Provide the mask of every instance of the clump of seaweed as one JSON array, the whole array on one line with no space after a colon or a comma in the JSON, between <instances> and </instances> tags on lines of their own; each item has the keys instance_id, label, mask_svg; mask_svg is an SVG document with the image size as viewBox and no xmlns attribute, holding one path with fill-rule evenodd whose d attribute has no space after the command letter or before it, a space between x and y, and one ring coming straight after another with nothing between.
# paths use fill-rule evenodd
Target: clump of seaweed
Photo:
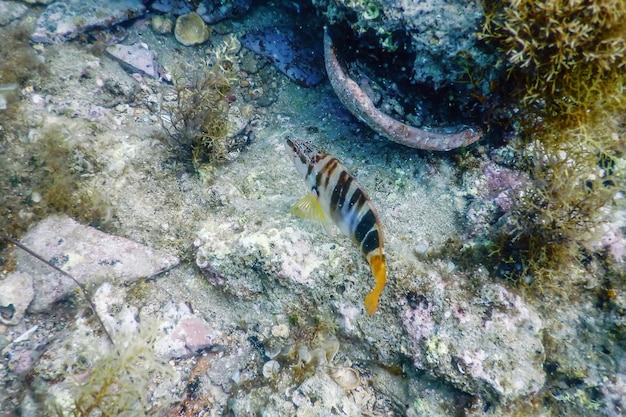
<instances>
[{"instance_id":1,"label":"clump of seaweed","mask_svg":"<svg viewBox=\"0 0 626 417\"><path fill-rule=\"evenodd\" d=\"M212 59L207 60L202 68L198 70L181 71L174 77L175 101L162 105L162 117L164 127L170 137L175 140L183 152L189 155L195 169L200 170L219 163L224 160L229 148L228 137L228 114L230 102L229 94L236 80L235 69L235 55L240 47L239 42L233 37L228 40L214 51Z\"/></svg>"},{"instance_id":2,"label":"clump of seaweed","mask_svg":"<svg viewBox=\"0 0 626 417\"><path fill-rule=\"evenodd\" d=\"M153 326L153 330L144 330L137 335L132 335L122 338L118 337L118 343L110 349L108 353L97 360L89 370L89 377L85 382L77 386L73 404L64 414L81 417L94 416L140 416L157 415L161 408L151 405L150 397L158 381L162 381L171 376L172 371L166 361L158 357L154 349L154 344L157 333L157 326Z\"/></svg>"},{"instance_id":3,"label":"clump of seaweed","mask_svg":"<svg viewBox=\"0 0 626 417\"><path fill-rule=\"evenodd\" d=\"M7 235L17 237L33 223L51 213L64 213L80 221L96 226L104 226L112 217L112 208L107 198L96 189L88 185L88 177L98 170L98 164L90 155L78 146L72 146L66 139L68 132L58 127L49 127L44 130L40 137L27 142L12 138L3 145L0 154L0 227Z\"/></svg>"},{"instance_id":4,"label":"clump of seaweed","mask_svg":"<svg viewBox=\"0 0 626 417\"><path fill-rule=\"evenodd\" d=\"M3 58L0 64L0 85L5 84L16 83L23 86L27 81L44 72L45 66L37 57L29 43L29 36L31 32L27 28L16 27L18 28L2 29L2 35L3 41L0 45L0 54Z\"/></svg>"},{"instance_id":5,"label":"clump of seaweed","mask_svg":"<svg viewBox=\"0 0 626 417\"><path fill-rule=\"evenodd\" d=\"M19 90L32 79L45 73L45 66L37 57L29 42L30 31L26 28L18 27L0 28L0 36L2 40L0 44L0 86L0 134L4 135L9 129L21 126L19 98Z\"/></svg>"},{"instance_id":6,"label":"clump of seaweed","mask_svg":"<svg viewBox=\"0 0 626 417\"><path fill-rule=\"evenodd\" d=\"M519 166L528 171L532 182L530 186L518 192L511 210L498 224L492 240L491 256L512 277L530 277L544 285L557 276L563 276L568 265L586 263L593 254L589 247L611 207L617 204L616 194L624 189L626 167L622 158L625 152L623 113L626 108L626 28L623 23L626 19L626 3L620 0L507 0L484 2L486 21L479 37L497 46L503 52L508 71L508 94L522 104L518 147L524 156Z\"/></svg>"},{"instance_id":7,"label":"clump of seaweed","mask_svg":"<svg viewBox=\"0 0 626 417\"><path fill-rule=\"evenodd\" d=\"M0 27L0 35L3 40L0 44L0 102L4 104L0 108L0 231L16 238L32 224L51 212L63 212L75 218L93 224L101 225L110 217L111 209L105 198L96 190L85 186L85 177L97 170L97 163L79 148L71 146L65 138L67 133L56 127L46 127L39 138L28 133L28 118L24 117L20 101L22 97L21 91L46 73L44 64L38 57L29 43L29 35L33 31L23 27ZM0 244L1 250L5 244L3 240Z\"/></svg>"}]
</instances>

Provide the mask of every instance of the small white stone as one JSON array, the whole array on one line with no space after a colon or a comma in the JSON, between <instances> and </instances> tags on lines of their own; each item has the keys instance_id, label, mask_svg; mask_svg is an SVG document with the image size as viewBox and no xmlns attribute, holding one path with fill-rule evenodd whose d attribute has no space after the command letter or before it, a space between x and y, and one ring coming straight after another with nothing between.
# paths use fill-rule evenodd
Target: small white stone
<instances>
[{"instance_id":1,"label":"small white stone","mask_svg":"<svg viewBox=\"0 0 626 417\"><path fill-rule=\"evenodd\" d=\"M285 338L289 337L289 327L285 324L279 324L281 325L276 325L272 327L271 332L274 337Z\"/></svg>"},{"instance_id":2,"label":"small white stone","mask_svg":"<svg viewBox=\"0 0 626 417\"><path fill-rule=\"evenodd\" d=\"M430 243L425 239L419 239L416 244L414 248L415 254L421 257L422 257L426 256L428 251L430 247Z\"/></svg>"},{"instance_id":3,"label":"small white stone","mask_svg":"<svg viewBox=\"0 0 626 417\"><path fill-rule=\"evenodd\" d=\"M38 203L42 201L42 196L39 192L35 191L31 193L31 201L34 203Z\"/></svg>"}]
</instances>

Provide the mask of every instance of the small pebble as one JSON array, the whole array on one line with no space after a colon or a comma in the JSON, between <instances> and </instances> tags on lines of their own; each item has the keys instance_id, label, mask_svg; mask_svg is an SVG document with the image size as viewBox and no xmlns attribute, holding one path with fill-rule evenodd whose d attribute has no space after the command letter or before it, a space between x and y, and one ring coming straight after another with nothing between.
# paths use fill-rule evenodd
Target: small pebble
<instances>
[{"instance_id":1,"label":"small pebble","mask_svg":"<svg viewBox=\"0 0 626 417\"><path fill-rule=\"evenodd\" d=\"M168 34L172 32L173 28L173 22L169 19L159 15L155 15L151 20L151 26L154 31L159 34Z\"/></svg>"},{"instance_id":2,"label":"small pebble","mask_svg":"<svg viewBox=\"0 0 626 417\"><path fill-rule=\"evenodd\" d=\"M272 327L271 332L274 337L287 338L289 335L289 327L285 324L281 324Z\"/></svg>"}]
</instances>

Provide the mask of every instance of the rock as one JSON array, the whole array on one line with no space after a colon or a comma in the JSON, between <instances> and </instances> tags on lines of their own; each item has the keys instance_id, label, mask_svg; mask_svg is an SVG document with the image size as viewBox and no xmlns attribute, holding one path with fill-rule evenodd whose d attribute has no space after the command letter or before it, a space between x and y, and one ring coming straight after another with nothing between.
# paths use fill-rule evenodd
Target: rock
<instances>
[{"instance_id":1,"label":"rock","mask_svg":"<svg viewBox=\"0 0 626 417\"><path fill-rule=\"evenodd\" d=\"M19 18L25 14L28 9L26 6L17 2L9 1L0 1L0 26L6 25L12 21Z\"/></svg>"},{"instance_id":2,"label":"rock","mask_svg":"<svg viewBox=\"0 0 626 417\"><path fill-rule=\"evenodd\" d=\"M29 4L36 4L47 5L53 2L55 0L22 0L22 2Z\"/></svg>"},{"instance_id":3,"label":"rock","mask_svg":"<svg viewBox=\"0 0 626 417\"><path fill-rule=\"evenodd\" d=\"M145 47L139 44L128 45L116 44L106 48L107 53L119 61L125 68L130 69L131 72L136 72L138 71L158 80L159 74L154 53Z\"/></svg>"},{"instance_id":4,"label":"rock","mask_svg":"<svg viewBox=\"0 0 626 417\"><path fill-rule=\"evenodd\" d=\"M79 35L96 28L106 28L137 17L143 15L146 9L141 0L113 0L106 2L95 0L84 1L80 0L69 0L56 2L48 6L39 18L34 32L31 36L31 41L39 43L58 43L67 41L75 38Z\"/></svg>"},{"instance_id":5,"label":"rock","mask_svg":"<svg viewBox=\"0 0 626 417\"><path fill-rule=\"evenodd\" d=\"M22 319L26 310L34 297L33 280L31 276L26 273L10 273L4 280L0 281L0 322L7 325L17 325Z\"/></svg>"},{"instance_id":6,"label":"rock","mask_svg":"<svg viewBox=\"0 0 626 417\"><path fill-rule=\"evenodd\" d=\"M423 297L403 311L403 325L412 340L414 361L418 368L425 369L450 382L465 392L502 400L506 402L538 391L544 386L545 376L542 367L545 354L542 342L542 323L538 315L516 295L509 292L501 285L484 285L482 297L466 301L450 299L446 305L438 305L432 302L435 298Z\"/></svg>"},{"instance_id":7,"label":"rock","mask_svg":"<svg viewBox=\"0 0 626 417\"><path fill-rule=\"evenodd\" d=\"M155 15L150 21L152 29L159 34L168 34L172 32L173 28L173 24L171 20L165 17L159 15Z\"/></svg>"},{"instance_id":8,"label":"rock","mask_svg":"<svg viewBox=\"0 0 626 417\"><path fill-rule=\"evenodd\" d=\"M82 225L67 217L54 215L44 219L26 234L20 241L27 247L54 265L72 275L76 280L84 285L97 285L106 281L133 282L142 277L151 276L179 264L178 258L121 237L109 235L90 227ZM48 310L53 303L61 299L76 288L76 284L68 277L56 271L24 251L18 250L16 254L18 271L29 274L34 278L34 287L35 297L27 311L39 312Z\"/></svg>"},{"instance_id":9,"label":"rock","mask_svg":"<svg viewBox=\"0 0 626 417\"><path fill-rule=\"evenodd\" d=\"M210 24L216 23L222 20L240 15L248 11L251 4L251 0L233 0L229 1L215 0L205 0L201 2L196 11L204 21Z\"/></svg>"},{"instance_id":10,"label":"rock","mask_svg":"<svg viewBox=\"0 0 626 417\"><path fill-rule=\"evenodd\" d=\"M172 14L176 16L189 13L192 11L189 6L187 2L183 0L156 0L149 5L150 9L163 13L167 13Z\"/></svg>"},{"instance_id":11,"label":"rock","mask_svg":"<svg viewBox=\"0 0 626 417\"><path fill-rule=\"evenodd\" d=\"M176 304L172 302L163 308L162 318L159 321L159 333L165 335L155 342L155 351L159 356L169 358L177 358L191 356L196 354L206 349L213 351L220 351L225 342L224 336L219 330L215 330L204 320L192 314L188 306L183 303Z\"/></svg>"},{"instance_id":12,"label":"rock","mask_svg":"<svg viewBox=\"0 0 626 417\"><path fill-rule=\"evenodd\" d=\"M499 70L495 65L496 55L487 51L475 35L485 18L481 1L449 0L432 0L424 2L418 1L394 0L360 1L347 3L330 0L319 0L314 3L318 10L324 13L331 22L351 23L361 33L376 33L376 39L367 39L368 47L378 44L380 48L397 54L405 48L411 51L412 62L407 62L413 83L429 83L437 88L457 82L463 63L467 61L466 65L473 65L468 70L491 75ZM359 42L355 39L338 39L336 43L339 49L349 45L354 46ZM489 91L488 82L491 78L485 77L486 81L477 81L485 91ZM408 38L402 39L397 30L407 34ZM473 57L463 61L466 56Z\"/></svg>"},{"instance_id":13,"label":"rock","mask_svg":"<svg viewBox=\"0 0 626 417\"><path fill-rule=\"evenodd\" d=\"M322 43L322 38L295 26L282 26L278 28L272 27L257 31L247 33L239 38L243 46L267 59L284 74L299 85L310 87L317 85L325 79L323 60Z\"/></svg>"},{"instance_id":14,"label":"rock","mask_svg":"<svg viewBox=\"0 0 626 417\"><path fill-rule=\"evenodd\" d=\"M174 32L177 41L186 46L190 46L204 43L210 35L210 32L207 26L200 16L196 13L193 12L185 15L182 15L177 18Z\"/></svg>"}]
</instances>

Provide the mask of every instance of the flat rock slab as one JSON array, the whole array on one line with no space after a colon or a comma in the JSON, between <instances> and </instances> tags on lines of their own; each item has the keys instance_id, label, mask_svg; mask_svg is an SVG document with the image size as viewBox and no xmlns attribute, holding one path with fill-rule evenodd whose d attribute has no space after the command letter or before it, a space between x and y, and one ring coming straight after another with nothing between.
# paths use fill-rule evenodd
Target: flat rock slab
<instances>
[{"instance_id":1,"label":"flat rock slab","mask_svg":"<svg viewBox=\"0 0 626 417\"><path fill-rule=\"evenodd\" d=\"M154 78L158 78L158 72L154 53L148 49L137 44L131 45L116 44L106 48L107 53L120 62L124 67L132 72L140 72Z\"/></svg>"},{"instance_id":2,"label":"flat rock slab","mask_svg":"<svg viewBox=\"0 0 626 417\"><path fill-rule=\"evenodd\" d=\"M97 0L67 0L53 3L49 5L38 19L36 28L31 37L32 42L45 43L58 43L67 41L75 38L79 35L93 29L110 27L125 21L135 18L144 14L146 9L140 0L113 0L105 2Z\"/></svg>"},{"instance_id":3,"label":"flat rock slab","mask_svg":"<svg viewBox=\"0 0 626 417\"><path fill-rule=\"evenodd\" d=\"M171 302L163 306L159 320L159 332L162 336L155 341L155 351L160 357L173 358L190 357L198 354L205 350L215 352L225 349L230 342L219 329L213 327L203 319L193 314L186 304Z\"/></svg>"},{"instance_id":4,"label":"flat rock slab","mask_svg":"<svg viewBox=\"0 0 626 417\"><path fill-rule=\"evenodd\" d=\"M77 281L86 286L97 285L104 282L133 282L142 277L148 277L175 266L180 262L178 258L121 237L109 235L91 227L82 225L67 217L61 216L51 216L42 221L25 235L21 241L27 247L54 265L73 276ZM32 312L47 311L53 303L61 299L76 288L76 284L68 277L54 270L26 252L19 250L16 254L18 271L32 275L35 296L27 311Z\"/></svg>"}]
</instances>

